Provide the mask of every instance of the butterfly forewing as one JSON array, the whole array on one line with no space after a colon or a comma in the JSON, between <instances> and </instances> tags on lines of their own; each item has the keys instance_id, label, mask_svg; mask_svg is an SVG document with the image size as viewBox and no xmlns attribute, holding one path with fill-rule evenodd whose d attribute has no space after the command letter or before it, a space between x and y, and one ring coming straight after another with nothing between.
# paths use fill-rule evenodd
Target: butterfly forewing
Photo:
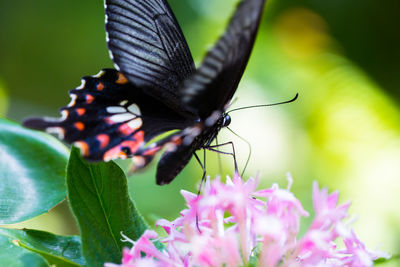
<instances>
[{"instance_id":1,"label":"butterfly forewing","mask_svg":"<svg viewBox=\"0 0 400 267\"><path fill-rule=\"evenodd\" d=\"M233 95L236 90L247 63L253 46L260 21L265 0L243 0L239 4L224 34L207 54L195 74L185 81L181 91L183 104L189 109L204 119L208 118L216 110L222 111Z\"/></svg>"},{"instance_id":2,"label":"butterfly forewing","mask_svg":"<svg viewBox=\"0 0 400 267\"><path fill-rule=\"evenodd\" d=\"M183 129L194 122L181 116L158 100L144 93L142 89L131 84L122 74L115 70L109 69L102 71L98 76L88 76L83 78L81 87L70 91L72 101L68 106L61 109L63 117L59 119L45 119L38 118L25 120L24 125L32 128L59 133L64 140L79 147L86 158L95 161L130 157L137 154L149 153L145 147L145 143L162 133L176 129ZM158 145L158 150L169 141L168 138ZM153 151L157 150L153 147Z\"/></svg>"},{"instance_id":3,"label":"butterfly forewing","mask_svg":"<svg viewBox=\"0 0 400 267\"><path fill-rule=\"evenodd\" d=\"M145 89L147 93L160 100L180 112L186 113L181 104L178 88L182 81L191 75L195 70L193 60L185 38L166 0L106 0L106 31L108 35L108 46L115 64L128 80L137 86Z\"/></svg>"},{"instance_id":4,"label":"butterfly forewing","mask_svg":"<svg viewBox=\"0 0 400 267\"><path fill-rule=\"evenodd\" d=\"M265 0L242 0L230 22L225 33L207 54L199 69L195 71L193 60L182 32L166 0L106 0L106 29L108 36L108 45L115 64L120 70L104 69L99 75L83 77L82 86L70 91L72 100L69 105L61 109L62 115L60 119L33 118L25 121L23 125L36 129L58 133L62 139L79 147L85 158L96 161L132 157L137 169L146 166L161 149L165 149L157 168L157 184L170 183L189 161L195 151L208 145L224 125L224 108L232 97L242 76L252 48ZM177 131L153 143L154 138L171 130Z\"/></svg>"}]
</instances>

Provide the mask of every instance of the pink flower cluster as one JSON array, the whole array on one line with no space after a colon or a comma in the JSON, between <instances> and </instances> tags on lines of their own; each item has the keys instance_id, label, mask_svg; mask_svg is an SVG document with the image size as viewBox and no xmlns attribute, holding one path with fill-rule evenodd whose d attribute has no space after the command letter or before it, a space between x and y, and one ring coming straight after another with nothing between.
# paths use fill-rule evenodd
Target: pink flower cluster
<instances>
[{"instance_id":1,"label":"pink flower cluster","mask_svg":"<svg viewBox=\"0 0 400 267\"><path fill-rule=\"evenodd\" d=\"M122 265L106 264L106 267L120 267L201 266L356 266L372 266L375 259L389 256L383 253L367 250L352 230L343 221L348 215L349 203L338 205L338 191L328 195L327 189L320 190L316 182L313 187L313 198L315 217L304 237L298 238L301 217L308 215L299 201L289 190L279 188L276 184L268 189L257 191L258 179L250 179L245 182L237 175L233 180L228 178L225 184L218 179L212 181L207 180L201 196L185 191L181 191L189 207L181 212L181 216L174 221L160 220L156 223L165 229L167 237L160 237L153 231L148 229L138 241L126 240L133 243L133 248L123 250ZM159 241L166 246L162 251L156 248L154 241Z\"/></svg>"}]
</instances>

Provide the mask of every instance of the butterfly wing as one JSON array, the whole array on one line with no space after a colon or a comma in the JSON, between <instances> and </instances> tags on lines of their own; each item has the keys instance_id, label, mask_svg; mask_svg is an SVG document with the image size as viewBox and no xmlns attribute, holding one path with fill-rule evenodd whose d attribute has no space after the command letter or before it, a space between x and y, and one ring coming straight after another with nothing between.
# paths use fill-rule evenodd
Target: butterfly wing
<instances>
[{"instance_id":1,"label":"butterfly wing","mask_svg":"<svg viewBox=\"0 0 400 267\"><path fill-rule=\"evenodd\" d=\"M242 0L239 4L228 26L226 31L214 46L206 55L201 65L193 76L184 81L184 84L181 90L183 104L192 111L203 119L208 118L212 112L217 110L223 111L226 104L232 97L237 88L246 66L254 43L261 17L265 0Z\"/></svg>"},{"instance_id":2,"label":"butterfly wing","mask_svg":"<svg viewBox=\"0 0 400 267\"><path fill-rule=\"evenodd\" d=\"M192 157L193 153L198 149L192 145L186 146L188 145L178 144L174 148L168 151L168 150L163 154L159 162L157 167L156 180L157 184L160 185L169 184L182 170L188 163ZM185 136L179 136L179 140L183 140Z\"/></svg>"},{"instance_id":3,"label":"butterfly wing","mask_svg":"<svg viewBox=\"0 0 400 267\"><path fill-rule=\"evenodd\" d=\"M59 119L44 119L40 118L28 119L23 123L27 127L59 133L63 139L78 146L87 159L98 160L133 157L139 168L147 165L158 151L166 147L157 170L157 184L163 184L171 182L189 161L194 151L200 148L206 138L202 128L197 127L198 121L192 114L200 115L203 120L215 110L223 110L223 107L232 96L242 75L252 47L265 0L242 0L228 27L227 31L205 58L204 62L197 72L190 78L194 71L194 64L186 42L173 14L165 0L106 0L108 45L115 62L120 71L108 69L93 77L85 77L81 86L71 91L72 102L67 106L61 109L63 117ZM173 129L181 130L151 145L145 144L158 135ZM180 85L185 79L185 85ZM176 90L181 87L181 91Z\"/></svg>"},{"instance_id":4,"label":"butterfly wing","mask_svg":"<svg viewBox=\"0 0 400 267\"><path fill-rule=\"evenodd\" d=\"M28 127L53 133L59 133L60 137L69 143L73 143L80 148L84 157L90 160L96 161L130 157L135 155L136 153L150 155L150 148L145 148L146 143L158 135L170 130L186 128L194 122L186 117L183 117L170 108L133 85L118 71L111 69L106 69L96 76L89 76L82 78L82 86L70 91L72 100L69 105L61 109L63 115L61 119L43 118L26 119L23 124ZM158 150L169 141L168 138L158 145ZM154 147L151 147L152 151L156 151Z\"/></svg>"},{"instance_id":5,"label":"butterfly wing","mask_svg":"<svg viewBox=\"0 0 400 267\"><path fill-rule=\"evenodd\" d=\"M172 181L176 176L188 163L194 152L215 136L220 127L214 124L218 118L214 118L210 115L215 111L223 111L226 104L232 97L242 76L250 55L260 21L265 0L242 0L238 6L234 15L231 20L225 33L211 50L206 55L201 65L194 75L184 81L183 87L181 89L182 101L185 106L195 114L199 115L202 120L213 119L211 125L206 125L202 124L190 126L183 131L180 137L183 141L183 145L178 145L175 150L165 152L160 159L157 169L157 184L166 184Z\"/></svg>"},{"instance_id":6,"label":"butterfly wing","mask_svg":"<svg viewBox=\"0 0 400 267\"><path fill-rule=\"evenodd\" d=\"M160 100L176 110L182 111L182 106L178 89L182 81L191 75L195 70L193 59L181 29L166 0L106 0L106 23L107 41L110 53L117 68L134 84L139 87L144 88L147 93Z\"/></svg>"},{"instance_id":7,"label":"butterfly wing","mask_svg":"<svg viewBox=\"0 0 400 267\"><path fill-rule=\"evenodd\" d=\"M130 171L134 172L138 168L144 168L161 149L165 148L165 152L163 153L162 157L157 166L156 181L158 185L162 185L169 184L187 164L191 158L195 150L195 147L190 145L188 146L183 144L183 140L185 139L185 135L184 131L178 131L178 132L164 138L157 142L151 144L136 151L133 157L134 168Z\"/></svg>"}]
</instances>

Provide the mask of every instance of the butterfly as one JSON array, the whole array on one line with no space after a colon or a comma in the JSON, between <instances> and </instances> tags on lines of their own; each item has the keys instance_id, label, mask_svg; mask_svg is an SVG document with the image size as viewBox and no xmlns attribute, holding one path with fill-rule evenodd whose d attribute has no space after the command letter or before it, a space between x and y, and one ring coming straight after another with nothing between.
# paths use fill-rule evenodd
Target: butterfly
<instances>
[{"instance_id":1,"label":"butterfly","mask_svg":"<svg viewBox=\"0 0 400 267\"><path fill-rule=\"evenodd\" d=\"M221 129L231 122L226 110L238 86L248 61L255 39L261 18L265 0L242 0L238 5L224 33L213 47L206 54L200 66L196 69L191 53L182 31L171 9L166 0L105 0L106 25L105 23L107 45L116 69L103 69L98 75L82 77L82 85L68 92L72 100L67 106L60 109L62 118L28 118L22 123L27 127L58 134L60 138L80 148L83 157L92 161L107 161L119 158L132 158L136 169L144 168L160 150L165 149L157 166L156 182L160 185L170 183L188 163L196 150L208 147Z\"/></svg>"}]
</instances>

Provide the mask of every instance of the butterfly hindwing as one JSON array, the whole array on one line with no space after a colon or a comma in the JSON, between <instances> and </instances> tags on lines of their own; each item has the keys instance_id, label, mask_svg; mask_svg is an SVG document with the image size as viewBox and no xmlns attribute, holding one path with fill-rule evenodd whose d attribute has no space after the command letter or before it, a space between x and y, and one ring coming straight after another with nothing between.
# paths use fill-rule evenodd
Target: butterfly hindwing
<instances>
[{"instance_id":1,"label":"butterfly hindwing","mask_svg":"<svg viewBox=\"0 0 400 267\"><path fill-rule=\"evenodd\" d=\"M161 149L165 148L157 167L156 178L156 183L159 185L169 184L182 170L187 165L195 151L199 148L199 139L195 139L201 134L202 124L196 123L189 126L184 129L164 138L157 142L153 143L148 146L138 150L133 158L135 169L145 167Z\"/></svg>"},{"instance_id":2,"label":"butterfly hindwing","mask_svg":"<svg viewBox=\"0 0 400 267\"><path fill-rule=\"evenodd\" d=\"M133 157L133 161L134 167L130 170L133 172L148 165L154 157L160 150L165 149L165 150L158 164L157 168L156 181L158 185L169 184L186 165L189 161L192 155L193 146L182 145L184 138L185 138L184 131L179 131L176 133L168 136L157 142L153 143L148 146L138 150Z\"/></svg>"},{"instance_id":3,"label":"butterfly hindwing","mask_svg":"<svg viewBox=\"0 0 400 267\"><path fill-rule=\"evenodd\" d=\"M242 0L239 4L224 34L206 55L203 61L195 74L185 81L181 91L183 104L190 110L199 115L202 119L206 119L216 110L223 111L225 105L229 102L237 88L249 58L255 39L262 13L265 0Z\"/></svg>"},{"instance_id":4,"label":"butterfly hindwing","mask_svg":"<svg viewBox=\"0 0 400 267\"><path fill-rule=\"evenodd\" d=\"M111 69L101 71L100 75L83 77L82 86L70 91L72 102L61 110L63 117L59 119L33 118L25 121L24 125L32 128L59 133L62 139L79 147L85 158L96 161L130 157L144 147L145 143L162 133L176 129L182 129L191 124L190 120L181 116L161 102L144 93L141 89L134 86L119 72Z\"/></svg>"},{"instance_id":5,"label":"butterfly hindwing","mask_svg":"<svg viewBox=\"0 0 400 267\"><path fill-rule=\"evenodd\" d=\"M197 148L192 145L177 145L174 149L168 150L163 154L157 166L156 183L159 185L169 184L182 170L188 163L192 157L193 154ZM178 141L183 139L182 136Z\"/></svg>"},{"instance_id":6,"label":"butterfly hindwing","mask_svg":"<svg viewBox=\"0 0 400 267\"><path fill-rule=\"evenodd\" d=\"M145 89L147 93L160 100L176 110L185 113L180 102L179 87L182 81L191 75L196 69L189 49L180 27L166 0L106 0L106 21L107 43L115 64L128 80L137 86Z\"/></svg>"}]
</instances>

